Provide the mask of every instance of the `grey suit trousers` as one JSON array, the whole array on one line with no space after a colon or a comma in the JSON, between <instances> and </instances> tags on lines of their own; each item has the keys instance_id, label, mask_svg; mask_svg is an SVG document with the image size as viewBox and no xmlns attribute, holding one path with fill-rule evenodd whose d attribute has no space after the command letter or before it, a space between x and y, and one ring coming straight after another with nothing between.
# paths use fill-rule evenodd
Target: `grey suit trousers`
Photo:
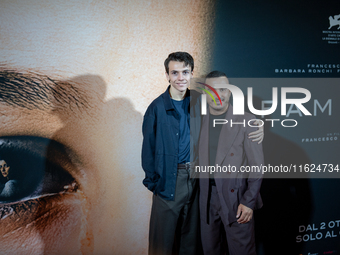
<instances>
[{"instance_id":1,"label":"grey suit trousers","mask_svg":"<svg viewBox=\"0 0 340 255\"><path fill-rule=\"evenodd\" d=\"M221 255L226 254L228 250L230 255L256 255L254 229L254 223L253 219L244 224L240 224L236 221L230 224L225 224L225 220L222 218L221 206L215 185L210 188L210 202L208 208L208 223L206 219L201 219L201 236L204 255ZM236 214L234 219L236 220Z\"/></svg>"},{"instance_id":2,"label":"grey suit trousers","mask_svg":"<svg viewBox=\"0 0 340 255\"><path fill-rule=\"evenodd\" d=\"M199 253L198 249L200 248L199 225L198 189L198 183L196 179L190 179L190 177L188 169L180 169L179 167L177 175L176 188L174 201L165 200L157 195L153 195L153 200L151 212L149 236L149 255L169 255L173 254L188 255L195 255Z\"/></svg>"}]
</instances>

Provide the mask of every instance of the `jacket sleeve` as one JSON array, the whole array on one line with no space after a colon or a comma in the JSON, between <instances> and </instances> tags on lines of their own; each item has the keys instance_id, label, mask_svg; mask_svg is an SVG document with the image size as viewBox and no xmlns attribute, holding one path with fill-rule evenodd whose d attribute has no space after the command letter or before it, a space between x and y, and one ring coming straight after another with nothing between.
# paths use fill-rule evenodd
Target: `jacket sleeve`
<instances>
[{"instance_id":1,"label":"jacket sleeve","mask_svg":"<svg viewBox=\"0 0 340 255\"><path fill-rule=\"evenodd\" d=\"M142 150L142 154L141 158L142 162L142 167L145 173L145 178L142 183L152 192L155 190L156 186L159 176L155 170L155 154L156 132L156 117L150 114L148 109L144 117L142 129L143 137Z\"/></svg>"},{"instance_id":2,"label":"jacket sleeve","mask_svg":"<svg viewBox=\"0 0 340 255\"><path fill-rule=\"evenodd\" d=\"M262 144L258 144L257 142L252 142L252 140L248 138L248 134L253 131L257 130L257 128L251 127L248 126L244 135L244 148L247 158L248 162L247 166L255 166L259 171L264 163L264 157L263 153ZM240 201L240 203L254 210L256 203L256 201L259 195L263 176L261 172L260 171L256 172L250 172L247 179L248 185L247 189L244 194Z\"/></svg>"}]
</instances>

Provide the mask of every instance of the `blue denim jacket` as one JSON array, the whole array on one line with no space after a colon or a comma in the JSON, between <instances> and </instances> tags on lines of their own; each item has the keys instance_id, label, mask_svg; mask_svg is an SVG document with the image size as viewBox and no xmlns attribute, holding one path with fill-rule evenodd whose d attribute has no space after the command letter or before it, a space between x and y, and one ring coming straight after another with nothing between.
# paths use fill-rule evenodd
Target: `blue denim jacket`
<instances>
[{"instance_id":1,"label":"blue denim jacket","mask_svg":"<svg viewBox=\"0 0 340 255\"><path fill-rule=\"evenodd\" d=\"M176 187L179 140L179 124L180 118L172 103L169 92L169 86L166 91L153 101L148 108L144 116L142 131L143 131L142 158L142 166L145 173L145 178L142 183L152 192L167 200L174 200L175 189ZM197 101L199 92L193 92ZM190 96L190 91L188 90L185 97ZM193 104L191 102L189 108L192 108ZM196 102L195 105L199 106Z\"/></svg>"}]
</instances>

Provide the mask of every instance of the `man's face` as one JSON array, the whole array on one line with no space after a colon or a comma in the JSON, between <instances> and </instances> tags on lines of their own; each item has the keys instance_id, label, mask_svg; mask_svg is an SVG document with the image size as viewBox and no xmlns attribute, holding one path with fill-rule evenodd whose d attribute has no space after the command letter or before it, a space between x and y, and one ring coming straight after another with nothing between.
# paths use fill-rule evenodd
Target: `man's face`
<instances>
[{"instance_id":1,"label":"man's face","mask_svg":"<svg viewBox=\"0 0 340 255\"><path fill-rule=\"evenodd\" d=\"M190 85L190 81L193 75L193 71L192 73L191 68L188 64L186 67L184 62L170 61L169 64L169 73L170 74L166 73L166 76L172 88L180 92L185 92L189 86Z\"/></svg>"},{"instance_id":2,"label":"man's face","mask_svg":"<svg viewBox=\"0 0 340 255\"><path fill-rule=\"evenodd\" d=\"M1 175L2 173L3 177L7 177L9 172L9 168L11 167L7 166L7 165L6 161L2 160L0 160L0 167Z\"/></svg>"},{"instance_id":3,"label":"man's face","mask_svg":"<svg viewBox=\"0 0 340 255\"><path fill-rule=\"evenodd\" d=\"M231 93L227 88L216 88L217 85L225 85L229 84L227 77L220 77L216 78L209 78L204 82L214 88L217 92L221 100L222 104L220 102L218 98L215 93L208 88L205 88L213 95L216 102L216 105L213 99L208 95L207 96L207 102L210 108L212 108L216 115L217 114L221 114L225 112L228 107Z\"/></svg>"}]
</instances>

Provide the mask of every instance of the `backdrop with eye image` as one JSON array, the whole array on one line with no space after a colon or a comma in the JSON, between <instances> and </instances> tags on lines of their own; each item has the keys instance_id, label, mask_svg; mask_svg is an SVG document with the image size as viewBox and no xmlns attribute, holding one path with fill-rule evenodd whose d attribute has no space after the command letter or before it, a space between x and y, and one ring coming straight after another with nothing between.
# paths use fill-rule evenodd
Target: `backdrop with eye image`
<instances>
[{"instance_id":1,"label":"backdrop with eye image","mask_svg":"<svg viewBox=\"0 0 340 255\"><path fill-rule=\"evenodd\" d=\"M147 254L148 240L148 228L152 194L141 184L144 177L140 162L142 136L141 129L142 117L148 105L159 95L165 91L168 85L163 64L169 53L176 51L187 51L195 58L195 75L200 76L209 71L211 38L214 8L213 1L197 1L188 2L178 1L56 1L34 1L29 3L5 1L0 2L0 56L0 160L4 160L9 168L8 178L2 176L0 188L7 190L0 197L0 254Z\"/></svg>"}]
</instances>

